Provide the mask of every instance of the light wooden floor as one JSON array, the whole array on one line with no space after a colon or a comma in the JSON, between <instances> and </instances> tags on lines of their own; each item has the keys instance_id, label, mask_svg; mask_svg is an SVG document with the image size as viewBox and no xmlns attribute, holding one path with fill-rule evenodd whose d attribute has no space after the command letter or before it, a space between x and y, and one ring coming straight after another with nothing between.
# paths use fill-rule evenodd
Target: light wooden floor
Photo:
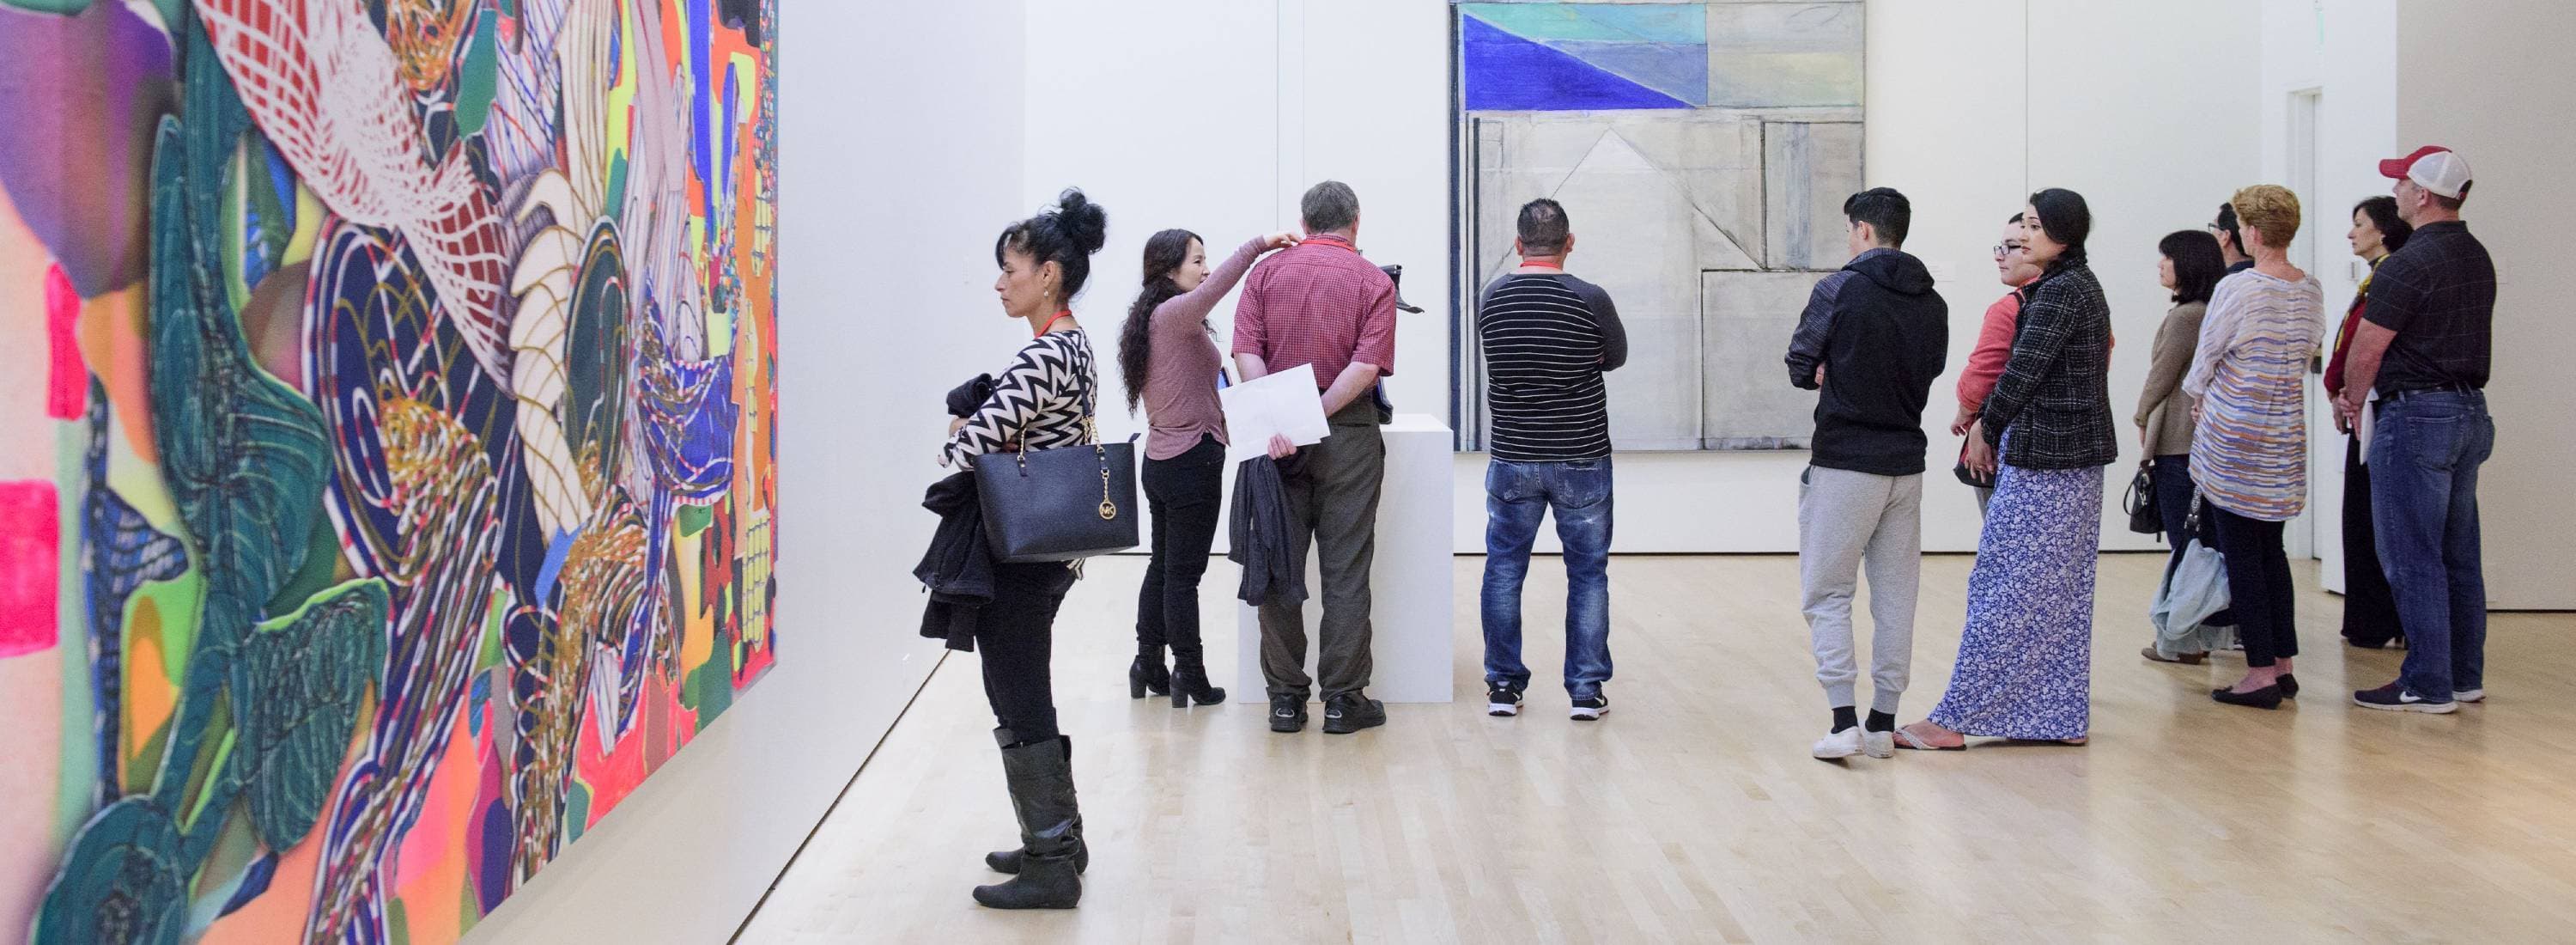
<instances>
[{"instance_id":1,"label":"light wooden floor","mask_svg":"<svg viewBox=\"0 0 2576 945\"><path fill-rule=\"evenodd\" d=\"M1522 718L1482 715L1475 558L1459 558L1457 703L1391 707L1388 727L1353 736L1269 734L1258 693L1188 712L1124 697L1138 559L1097 561L1059 623L1055 679L1095 856L1079 911L1013 915L976 908L967 889L992 880L979 856L1015 841L973 656L951 656L748 927L744 941L1474 941L2568 941L2576 932L2576 757L2568 753L2576 615L2496 615L2486 703L2443 718L2353 708L2343 690L2391 679L2401 653L2347 651L2335 633L2341 601L2315 589L2312 564L2300 570L2304 703L2272 713L2215 705L2205 689L2232 681L2240 659L2187 668L2141 662L2144 605L2162 558L2119 554L2103 558L2089 748L1983 743L1967 752L1824 764L1806 755L1826 718L1797 604L1793 557L1623 558L1613 562L1614 712L1600 724L1568 722L1555 674L1562 642L1534 632L1526 657L1540 674ZM1968 557L1927 559L1908 721L1937 702L1957 643ZM1208 576L1209 649L1231 679L1230 567ZM1562 614L1562 574L1549 560L1533 570L1529 625L1551 629Z\"/></svg>"}]
</instances>

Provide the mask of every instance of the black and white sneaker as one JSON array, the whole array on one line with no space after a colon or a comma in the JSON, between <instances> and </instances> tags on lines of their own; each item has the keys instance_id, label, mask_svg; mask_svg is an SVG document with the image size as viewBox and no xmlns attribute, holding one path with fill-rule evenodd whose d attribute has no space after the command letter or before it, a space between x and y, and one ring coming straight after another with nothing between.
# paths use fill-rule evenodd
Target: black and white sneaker
<instances>
[{"instance_id":1,"label":"black and white sneaker","mask_svg":"<svg viewBox=\"0 0 2576 945\"><path fill-rule=\"evenodd\" d=\"M1591 721L1599 719L1609 711L1609 704L1606 695L1596 695L1591 697L1573 700L1569 714L1571 719L1579 721Z\"/></svg>"},{"instance_id":2,"label":"black and white sneaker","mask_svg":"<svg viewBox=\"0 0 2576 945\"><path fill-rule=\"evenodd\" d=\"M1293 733L1302 730L1308 718L1304 697L1274 696L1271 700L1269 722L1271 731L1279 733Z\"/></svg>"},{"instance_id":3,"label":"black and white sneaker","mask_svg":"<svg viewBox=\"0 0 2576 945\"><path fill-rule=\"evenodd\" d=\"M2482 687L2477 688L2455 689L2453 695L2455 701L2461 703L2481 703L2485 701L2486 695Z\"/></svg>"},{"instance_id":4,"label":"black and white sneaker","mask_svg":"<svg viewBox=\"0 0 2576 945\"><path fill-rule=\"evenodd\" d=\"M2428 701L2403 688L2402 683L2393 682L2377 689L2359 691L2354 694L2353 702L2360 707L2379 710L2444 714L2457 712L2458 700Z\"/></svg>"},{"instance_id":5,"label":"black and white sneaker","mask_svg":"<svg viewBox=\"0 0 2576 945\"><path fill-rule=\"evenodd\" d=\"M1512 717L1518 715L1522 706L1523 698L1521 690L1506 683L1488 683L1488 715L1495 717Z\"/></svg>"}]
</instances>

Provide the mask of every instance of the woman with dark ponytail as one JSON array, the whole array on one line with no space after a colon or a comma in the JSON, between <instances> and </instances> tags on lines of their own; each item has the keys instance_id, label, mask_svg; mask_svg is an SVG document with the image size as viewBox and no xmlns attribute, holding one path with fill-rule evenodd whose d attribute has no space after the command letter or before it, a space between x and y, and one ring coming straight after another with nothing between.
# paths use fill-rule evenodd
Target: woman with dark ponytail
<instances>
[{"instance_id":1,"label":"woman with dark ponytail","mask_svg":"<svg viewBox=\"0 0 2576 945\"><path fill-rule=\"evenodd\" d=\"M1224 366L1207 316L1263 253L1295 244L1294 234L1274 234L1247 242L1211 274L1201 238L1184 229L1167 229L1152 236L1143 250L1142 286L1121 330L1119 360L1131 414L1142 404L1150 426L1141 478L1151 510L1149 545L1152 555L1139 596L1137 631L1138 653L1128 672L1130 698L1168 694L1175 708L1223 702L1225 690L1208 684L1199 629L1198 585L1207 567L1220 509L1227 432L1217 394ZM1174 662L1167 670L1162 652L1168 646Z\"/></svg>"},{"instance_id":2,"label":"woman with dark ponytail","mask_svg":"<svg viewBox=\"0 0 2576 945\"><path fill-rule=\"evenodd\" d=\"M2089 658L2104 467L2117 459L2118 449L2107 381L2111 340L2110 310L2084 252L2092 221L2085 199L2069 190L2051 189L2032 194L2025 212L2023 254L2043 272L2029 287L2007 366L1968 432L1968 465L1996 482L1968 591L1969 606L1960 651L1945 695L1928 719L1905 727L1896 734L1899 748L1958 750L1971 735L2084 744L2089 732Z\"/></svg>"},{"instance_id":3,"label":"woman with dark ponytail","mask_svg":"<svg viewBox=\"0 0 2576 945\"><path fill-rule=\"evenodd\" d=\"M1081 898L1080 873L1089 860L1070 770L1071 741L1058 730L1050 677L1052 621L1078 574L1069 563L995 564L991 601L979 611L974 636L1021 839L1021 848L987 855L987 865L1016 878L973 890L976 901L993 908L1073 908ZM1033 335L975 413L952 421L942 459L944 465L968 466L981 454L1019 450L1035 451L1090 444L1096 439L1089 419L1097 397L1092 347L1068 306L1089 277L1089 260L1106 242L1106 214L1077 190L1065 190L1057 207L1005 228L995 243L996 293L1006 316L1025 322Z\"/></svg>"}]
</instances>

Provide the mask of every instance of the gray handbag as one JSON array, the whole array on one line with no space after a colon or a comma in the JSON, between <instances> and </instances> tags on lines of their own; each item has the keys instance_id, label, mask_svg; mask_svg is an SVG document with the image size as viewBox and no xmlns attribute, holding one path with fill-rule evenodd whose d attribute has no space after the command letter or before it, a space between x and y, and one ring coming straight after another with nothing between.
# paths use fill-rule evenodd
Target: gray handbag
<instances>
[{"instance_id":1,"label":"gray handbag","mask_svg":"<svg viewBox=\"0 0 2576 945\"><path fill-rule=\"evenodd\" d=\"M1133 443L1100 444L1090 398L1086 395L1083 425L1092 444L1036 451L982 454L974 465L985 534L995 561L1004 564L1063 562L1128 550L1139 545Z\"/></svg>"}]
</instances>

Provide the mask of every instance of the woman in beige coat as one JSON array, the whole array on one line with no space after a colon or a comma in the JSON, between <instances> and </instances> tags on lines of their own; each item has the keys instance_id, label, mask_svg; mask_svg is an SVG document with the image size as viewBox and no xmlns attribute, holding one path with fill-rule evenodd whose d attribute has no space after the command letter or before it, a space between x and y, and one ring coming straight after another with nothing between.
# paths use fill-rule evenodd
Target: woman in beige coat
<instances>
[{"instance_id":1,"label":"woman in beige coat","mask_svg":"<svg viewBox=\"0 0 2576 945\"><path fill-rule=\"evenodd\" d=\"M2170 291L2174 303L2155 334L2150 366L2134 419L2140 431L2143 463L2151 465L2158 507L2171 551L2167 575L2181 562L2183 549L2194 536L2184 524L2195 488L2189 462L2194 424L2190 396L2182 390L2182 382L2193 361L2201 324L2216 284L2225 275L2226 264L2215 238L2203 230L2174 231L2160 241L2160 283ZM2140 654L2151 661L2200 664L2206 652L2167 652L2152 644ZM2216 624L2227 621L2223 613L2212 618ZM2203 546L2215 546L2206 537Z\"/></svg>"}]
</instances>

